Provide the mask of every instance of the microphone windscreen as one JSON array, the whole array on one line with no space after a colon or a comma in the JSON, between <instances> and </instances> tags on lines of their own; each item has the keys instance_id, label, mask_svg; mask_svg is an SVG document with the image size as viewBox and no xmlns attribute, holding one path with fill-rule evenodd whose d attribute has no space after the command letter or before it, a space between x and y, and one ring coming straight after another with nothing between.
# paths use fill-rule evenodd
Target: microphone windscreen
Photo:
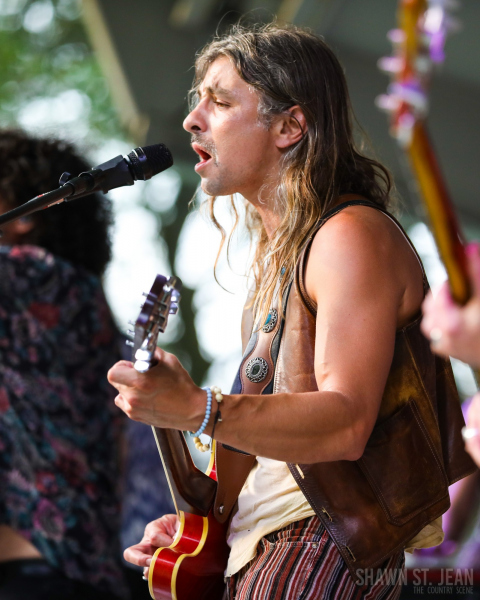
<instances>
[{"instance_id":1,"label":"microphone windscreen","mask_svg":"<svg viewBox=\"0 0 480 600\"><path fill-rule=\"evenodd\" d=\"M148 180L153 176L165 170L173 165L173 158L169 150L165 145L160 143L134 149L128 156L136 180Z\"/></svg>"}]
</instances>

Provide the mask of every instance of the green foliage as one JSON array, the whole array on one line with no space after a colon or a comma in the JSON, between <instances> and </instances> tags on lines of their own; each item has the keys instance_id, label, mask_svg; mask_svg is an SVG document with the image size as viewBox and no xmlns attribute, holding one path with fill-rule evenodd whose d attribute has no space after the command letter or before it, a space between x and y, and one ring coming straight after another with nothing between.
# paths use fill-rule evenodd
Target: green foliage
<instances>
[{"instance_id":1,"label":"green foliage","mask_svg":"<svg viewBox=\"0 0 480 600\"><path fill-rule=\"evenodd\" d=\"M88 140L89 145L96 145L106 138L115 137L125 137L110 98L108 87L87 39L80 12L80 4L75 0L0 0L0 122L3 127L20 125L26 108L36 101L39 117L48 110L48 103L39 103L42 99L52 101L56 98L76 100L76 109L85 125L81 130L71 128L73 117L69 120L69 114L62 114L56 123L54 114L43 124L50 134L54 128L57 135L80 141ZM78 93L61 97L61 94L73 90ZM59 105L54 103L50 108L50 114Z\"/></svg>"},{"instance_id":2,"label":"green foliage","mask_svg":"<svg viewBox=\"0 0 480 600\"><path fill-rule=\"evenodd\" d=\"M80 0L0 0L0 127L22 127L28 130L71 140L84 151L93 150L113 138L125 140L127 134L122 129L110 96L108 87L91 47L82 21ZM181 308L186 327L186 333L168 349L185 358L186 364L191 363L191 374L198 383L202 381L209 364L201 355L195 331L192 290L184 289ZM176 253L179 236L187 211L188 202L193 195L194 187L181 185L181 210L179 215L175 206L166 209L149 207L143 200L142 204L157 216L159 224L159 233L166 243L171 264Z\"/></svg>"}]
</instances>

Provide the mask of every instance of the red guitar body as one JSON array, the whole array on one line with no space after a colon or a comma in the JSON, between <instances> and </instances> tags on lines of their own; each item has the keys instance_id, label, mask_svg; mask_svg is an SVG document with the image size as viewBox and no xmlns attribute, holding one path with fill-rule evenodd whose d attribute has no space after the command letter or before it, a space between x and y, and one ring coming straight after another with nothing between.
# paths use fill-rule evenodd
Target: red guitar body
<instances>
[{"instance_id":1,"label":"red guitar body","mask_svg":"<svg viewBox=\"0 0 480 600\"><path fill-rule=\"evenodd\" d=\"M225 589L224 574L230 550L226 542L228 523L221 524L216 521L211 512L205 517L179 510L180 528L171 546L158 549L153 556L149 571L149 588L151 596L155 600L221 600ZM212 452L211 468L207 472L212 479L217 480Z\"/></svg>"}]
</instances>

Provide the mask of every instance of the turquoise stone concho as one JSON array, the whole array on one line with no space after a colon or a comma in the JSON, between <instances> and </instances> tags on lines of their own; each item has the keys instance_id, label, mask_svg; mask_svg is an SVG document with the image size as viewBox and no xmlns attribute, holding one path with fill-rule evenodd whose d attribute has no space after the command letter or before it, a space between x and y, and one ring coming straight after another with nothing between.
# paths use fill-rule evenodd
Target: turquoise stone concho
<instances>
[{"instance_id":1,"label":"turquoise stone concho","mask_svg":"<svg viewBox=\"0 0 480 600\"><path fill-rule=\"evenodd\" d=\"M278 319L278 314L276 309L272 308L269 312L265 323L262 329L263 332L268 333L272 331L274 329Z\"/></svg>"},{"instance_id":2,"label":"turquoise stone concho","mask_svg":"<svg viewBox=\"0 0 480 600\"><path fill-rule=\"evenodd\" d=\"M246 365L245 372L246 376L251 382L256 383L263 381L266 377L268 373L268 364L266 360L260 357L252 358Z\"/></svg>"}]
</instances>

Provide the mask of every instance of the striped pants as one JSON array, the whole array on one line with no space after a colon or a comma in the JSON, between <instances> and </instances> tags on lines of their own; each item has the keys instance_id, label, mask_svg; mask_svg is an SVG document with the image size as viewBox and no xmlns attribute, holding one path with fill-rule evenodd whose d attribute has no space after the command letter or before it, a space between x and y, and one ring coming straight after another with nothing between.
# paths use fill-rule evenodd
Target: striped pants
<instances>
[{"instance_id":1,"label":"striped pants","mask_svg":"<svg viewBox=\"0 0 480 600\"><path fill-rule=\"evenodd\" d=\"M291 524L262 538L258 545L256 557L232 577L228 578L224 600L396 600L400 597L404 560L403 551L394 555L380 567L372 571L371 577L365 576L361 586L354 583L345 563L323 525L317 517L311 517Z\"/></svg>"}]
</instances>

